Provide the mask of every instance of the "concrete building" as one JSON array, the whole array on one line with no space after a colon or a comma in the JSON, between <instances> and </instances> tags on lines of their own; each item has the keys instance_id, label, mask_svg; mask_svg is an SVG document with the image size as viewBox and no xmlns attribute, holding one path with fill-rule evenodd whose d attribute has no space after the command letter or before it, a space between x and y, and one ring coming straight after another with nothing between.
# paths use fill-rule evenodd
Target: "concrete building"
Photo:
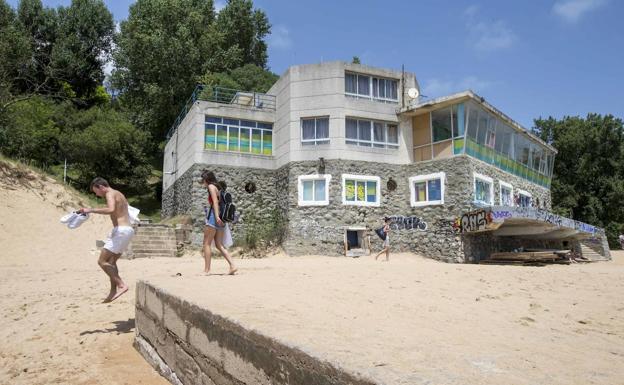
<instances>
[{"instance_id":1,"label":"concrete building","mask_svg":"<svg viewBox=\"0 0 624 385\"><path fill-rule=\"evenodd\" d=\"M556 150L471 91L425 101L417 97L419 86L415 74L341 62L291 66L266 94L214 88L198 87L170 131L164 154L163 213L166 217L181 214L192 215L196 230L196 242L200 243L206 192L201 186L199 175L203 169L213 170L233 194L241 214L239 223L234 226L234 241L252 243L259 237L275 237L291 255L312 254L357 255L381 246L381 240L369 236L369 230L381 226L381 217L392 217L391 243L393 250L411 251L450 262L478 261L489 257L491 252L527 248L572 248L580 252L589 247L602 256L610 256L603 230L551 214L550 186Z\"/></svg>"}]
</instances>

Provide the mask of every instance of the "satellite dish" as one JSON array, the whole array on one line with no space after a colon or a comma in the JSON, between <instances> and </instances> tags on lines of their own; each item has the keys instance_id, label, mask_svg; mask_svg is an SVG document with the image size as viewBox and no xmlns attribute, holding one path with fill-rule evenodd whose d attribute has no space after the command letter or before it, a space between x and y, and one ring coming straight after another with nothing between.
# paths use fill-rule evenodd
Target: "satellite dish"
<instances>
[{"instance_id":1,"label":"satellite dish","mask_svg":"<svg viewBox=\"0 0 624 385\"><path fill-rule=\"evenodd\" d=\"M414 99L418 98L419 94L419 92L417 88L409 88L408 91L408 96L413 99Z\"/></svg>"}]
</instances>

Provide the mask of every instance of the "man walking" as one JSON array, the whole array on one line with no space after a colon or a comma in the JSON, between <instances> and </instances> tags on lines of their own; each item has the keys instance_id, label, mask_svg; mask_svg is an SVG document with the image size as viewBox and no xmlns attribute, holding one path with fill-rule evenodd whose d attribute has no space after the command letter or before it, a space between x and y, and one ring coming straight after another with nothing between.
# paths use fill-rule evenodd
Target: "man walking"
<instances>
[{"instance_id":1,"label":"man walking","mask_svg":"<svg viewBox=\"0 0 624 385\"><path fill-rule=\"evenodd\" d=\"M116 263L119 258L126 249L134 235L134 230L131 225L128 210L128 203L124 195L120 192L111 188L106 180L100 177L96 177L90 184L91 191L99 197L105 197L107 206L102 208L82 208L79 212L109 215L114 226L112 231L101 251L98 263L104 272L109 276L111 285L109 295L105 298L103 302L110 302L116 299L129 290L128 287L121 278Z\"/></svg>"}]
</instances>

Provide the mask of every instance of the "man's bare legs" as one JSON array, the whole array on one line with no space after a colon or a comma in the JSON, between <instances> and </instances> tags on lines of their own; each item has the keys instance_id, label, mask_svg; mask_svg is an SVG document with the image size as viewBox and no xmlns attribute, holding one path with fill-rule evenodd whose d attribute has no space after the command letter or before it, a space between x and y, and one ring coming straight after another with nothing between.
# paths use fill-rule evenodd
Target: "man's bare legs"
<instances>
[{"instance_id":1,"label":"man's bare legs","mask_svg":"<svg viewBox=\"0 0 624 385\"><path fill-rule=\"evenodd\" d=\"M211 261L211 245L216 233L216 229L209 226L205 226L204 229L203 249L203 253L205 264L204 271L205 275L210 273Z\"/></svg>"},{"instance_id":2,"label":"man's bare legs","mask_svg":"<svg viewBox=\"0 0 624 385\"><path fill-rule=\"evenodd\" d=\"M229 264L229 275L232 275L236 273L237 269L234 265L227 249L224 247L223 242L224 231L220 231L216 233L215 239L215 243L216 247L221 253Z\"/></svg>"},{"instance_id":3,"label":"man's bare legs","mask_svg":"<svg viewBox=\"0 0 624 385\"><path fill-rule=\"evenodd\" d=\"M120 256L119 254L115 254L106 249L102 249L98 262L98 264L109 277L111 282L111 291L104 301L105 302L110 302L116 299L123 294L128 291L128 286L123 281L119 275L117 266L116 264L117 260Z\"/></svg>"}]
</instances>

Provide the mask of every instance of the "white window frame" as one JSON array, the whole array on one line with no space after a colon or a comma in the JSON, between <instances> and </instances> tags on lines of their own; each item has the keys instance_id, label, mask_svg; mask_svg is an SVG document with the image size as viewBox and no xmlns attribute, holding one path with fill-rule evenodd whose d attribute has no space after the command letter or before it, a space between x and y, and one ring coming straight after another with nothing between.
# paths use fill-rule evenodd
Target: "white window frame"
<instances>
[{"instance_id":1,"label":"white window frame","mask_svg":"<svg viewBox=\"0 0 624 385\"><path fill-rule=\"evenodd\" d=\"M395 150L399 148L400 134L400 128L398 122L392 122L361 118L351 117L345 117L345 144L349 145L372 148L382 148ZM370 122L370 140L359 139L359 122ZM354 120L356 123L358 138L349 138L346 136L347 130L347 120ZM378 123L383 125L383 129L385 141L375 141L374 124ZM396 127L397 131L397 141L396 143L388 141L388 130L391 125Z\"/></svg>"},{"instance_id":2,"label":"white window frame","mask_svg":"<svg viewBox=\"0 0 624 385\"><path fill-rule=\"evenodd\" d=\"M329 130L330 116L313 116L311 117L300 117L300 133L301 143L305 145L321 145L330 143ZM314 127L315 139L303 139L303 120L314 120ZM316 133L317 135L317 119L328 119L328 138L317 138Z\"/></svg>"},{"instance_id":3,"label":"white window frame","mask_svg":"<svg viewBox=\"0 0 624 385\"><path fill-rule=\"evenodd\" d=\"M331 174L313 174L311 175L302 175L298 176L298 206L324 206L329 205L329 189L331 178ZM325 180L325 200L319 200L307 201L303 199L303 181L314 181L316 180ZM313 195L315 190L313 189Z\"/></svg>"},{"instance_id":4,"label":"white window frame","mask_svg":"<svg viewBox=\"0 0 624 385\"><path fill-rule=\"evenodd\" d=\"M412 207L417 207L437 205L444 205L445 187L445 172L439 172L430 174L414 176L409 178L410 196L410 202ZM426 190L426 201L416 201L416 193L414 184L417 182L425 182L436 179L440 179L441 187L441 200L429 200L429 195L428 184Z\"/></svg>"},{"instance_id":5,"label":"white window frame","mask_svg":"<svg viewBox=\"0 0 624 385\"><path fill-rule=\"evenodd\" d=\"M487 205L493 205L494 199L494 183L493 178L489 177L485 175L481 174L475 172L474 174L473 172L473 188L474 202L476 202ZM490 184L490 202L485 202L477 201L476 194L476 183L477 179Z\"/></svg>"},{"instance_id":6,"label":"white window frame","mask_svg":"<svg viewBox=\"0 0 624 385\"><path fill-rule=\"evenodd\" d=\"M354 75L356 76L356 93L346 92L346 80L345 83L345 95L346 95L358 98L362 98L381 101L386 102L398 103L399 99L400 89L400 80L398 79L379 76L363 73L349 71L345 71L345 79L347 74ZM396 99L384 97L377 97L373 96L373 78L377 79L379 85L379 80L381 79L385 81L392 81L396 82L397 93L397 97ZM369 77L369 94L359 94L359 76Z\"/></svg>"},{"instance_id":7,"label":"white window frame","mask_svg":"<svg viewBox=\"0 0 624 385\"><path fill-rule=\"evenodd\" d=\"M343 205L360 206L379 207L381 202L381 196L380 192L381 182L381 178L377 176L355 175L351 174L342 174L342 201ZM376 182L376 202L371 202L365 201L361 202L356 200L354 201L346 201L346 180L364 181L365 182L372 181ZM356 193L356 198L357 196L357 190Z\"/></svg>"},{"instance_id":8,"label":"white window frame","mask_svg":"<svg viewBox=\"0 0 624 385\"><path fill-rule=\"evenodd\" d=\"M519 189L517 189L518 195L524 195L524 196L529 198L530 200L530 205L525 207L532 207L533 201L532 194L529 192L525 190ZM520 202L519 202L518 206L520 207L524 207L520 205ZM520 199L518 200L520 201Z\"/></svg>"},{"instance_id":9,"label":"white window frame","mask_svg":"<svg viewBox=\"0 0 624 385\"><path fill-rule=\"evenodd\" d=\"M502 192L503 188L510 190L511 202L511 206L514 206L514 189L512 185L503 181L499 180L499 203L502 207L503 203L502 198Z\"/></svg>"}]
</instances>

